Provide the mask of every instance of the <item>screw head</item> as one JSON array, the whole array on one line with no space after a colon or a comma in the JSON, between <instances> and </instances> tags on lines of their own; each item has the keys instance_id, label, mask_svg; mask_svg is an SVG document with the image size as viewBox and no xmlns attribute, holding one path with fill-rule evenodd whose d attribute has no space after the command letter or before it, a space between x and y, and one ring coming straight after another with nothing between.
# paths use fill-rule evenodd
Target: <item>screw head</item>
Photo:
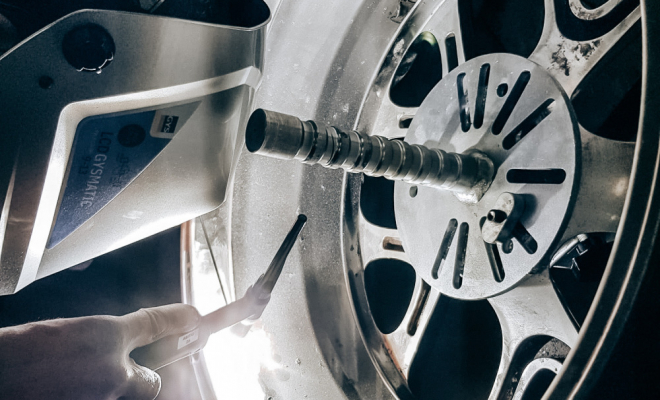
<instances>
[{"instance_id":1,"label":"screw head","mask_svg":"<svg viewBox=\"0 0 660 400\"><path fill-rule=\"evenodd\" d=\"M65 35L62 44L62 50L65 58L76 70L81 71L95 72L99 73L113 60L115 52L115 44L111 35L102 26L95 24L86 24L74 28Z\"/></svg>"}]
</instances>

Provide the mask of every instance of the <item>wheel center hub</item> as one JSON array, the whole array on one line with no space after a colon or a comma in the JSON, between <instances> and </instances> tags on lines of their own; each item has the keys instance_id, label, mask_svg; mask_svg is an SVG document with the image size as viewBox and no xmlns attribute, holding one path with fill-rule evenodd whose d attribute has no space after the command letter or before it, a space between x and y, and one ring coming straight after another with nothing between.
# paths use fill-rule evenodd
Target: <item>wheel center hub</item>
<instances>
[{"instance_id":1,"label":"wheel center hub","mask_svg":"<svg viewBox=\"0 0 660 400\"><path fill-rule=\"evenodd\" d=\"M476 58L463 64L443 78L425 99L414 118L404 140L412 144L421 144L449 152L464 153L476 150L484 154L494 163L496 172L490 188L477 203L471 204L462 201L450 192L399 182L395 183L395 205L396 219L403 244L418 275L444 294L461 299L483 299L508 290L527 275L545 264L554 251L572 206L576 184L576 167L579 161L579 132L573 111L561 86L543 69L529 60L510 54L494 54Z\"/></svg>"}]
</instances>

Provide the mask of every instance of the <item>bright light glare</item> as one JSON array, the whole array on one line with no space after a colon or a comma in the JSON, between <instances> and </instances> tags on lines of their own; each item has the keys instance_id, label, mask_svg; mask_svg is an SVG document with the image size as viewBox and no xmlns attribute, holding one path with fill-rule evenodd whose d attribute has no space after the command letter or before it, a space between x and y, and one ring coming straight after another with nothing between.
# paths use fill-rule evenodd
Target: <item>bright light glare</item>
<instances>
[{"instance_id":1,"label":"bright light glare","mask_svg":"<svg viewBox=\"0 0 660 400\"><path fill-rule=\"evenodd\" d=\"M270 338L262 328L261 322L257 321L246 336L242 338L233 334L229 328L211 335L203 352L209 376L218 399L229 400L263 400L267 398L259 382L259 374L265 370L272 371L285 367L274 360ZM193 265L190 278L192 283L192 302L201 314L205 315L225 305L211 254L200 224L196 224ZM226 241L221 237L211 237L218 251L216 260L221 268L226 265L228 254ZM229 302L234 300L230 294Z\"/></svg>"},{"instance_id":2,"label":"bright light glare","mask_svg":"<svg viewBox=\"0 0 660 400\"><path fill-rule=\"evenodd\" d=\"M228 399L262 400L265 398L263 389L259 383L259 373L264 369L273 371L284 366L272 359L271 341L266 332L256 323L245 338L236 337L228 328L211 336L204 350L205 358L214 389L219 398Z\"/></svg>"}]
</instances>

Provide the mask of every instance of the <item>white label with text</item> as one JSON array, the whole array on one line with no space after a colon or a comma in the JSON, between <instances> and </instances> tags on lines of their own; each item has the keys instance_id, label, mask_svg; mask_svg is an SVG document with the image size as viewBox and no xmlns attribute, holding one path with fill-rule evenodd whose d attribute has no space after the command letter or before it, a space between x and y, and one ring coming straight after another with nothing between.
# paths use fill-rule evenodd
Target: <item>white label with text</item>
<instances>
[{"instance_id":1,"label":"white label with text","mask_svg":"<svg viewBox=\"0 0 660 400\"><path fill-rule=\"evenodd\" d=\"M177 350L178 350L198 340L199 336L199 329L195 329L195 330L188 333L184 335L179 337Z\"/></svg>"}]
</instances>

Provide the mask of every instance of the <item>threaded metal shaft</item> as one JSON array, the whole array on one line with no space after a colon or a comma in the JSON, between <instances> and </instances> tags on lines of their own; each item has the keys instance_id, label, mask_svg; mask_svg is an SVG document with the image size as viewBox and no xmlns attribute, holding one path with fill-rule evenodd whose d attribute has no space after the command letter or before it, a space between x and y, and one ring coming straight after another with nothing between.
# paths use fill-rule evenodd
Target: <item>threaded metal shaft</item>
<instances>
[{"instance_id":1,"label":"threaded metal shaft","mask_svg":"<svg viewBox=\"0 0 660 400\"><path fill-rule=\"evenodd\" d=\"M490 184L494 173L493 163L479 151L467 154L449 153L439 149L432 149L425 146L410 144L400 140L392 140L376 135L371 136L357 131L344 132L334 127L327 126L311 121L302 121L296 117L261 109L257 109L249 119L246 132L246 145L250 152L282 159L294 159L307 164L319 164L328 168L341 168L350 172L362 172L368 175L402 181L418 185L431 186L464 194L463 200L471 202L478 201Z\"/></svg>"}]
</instances>

